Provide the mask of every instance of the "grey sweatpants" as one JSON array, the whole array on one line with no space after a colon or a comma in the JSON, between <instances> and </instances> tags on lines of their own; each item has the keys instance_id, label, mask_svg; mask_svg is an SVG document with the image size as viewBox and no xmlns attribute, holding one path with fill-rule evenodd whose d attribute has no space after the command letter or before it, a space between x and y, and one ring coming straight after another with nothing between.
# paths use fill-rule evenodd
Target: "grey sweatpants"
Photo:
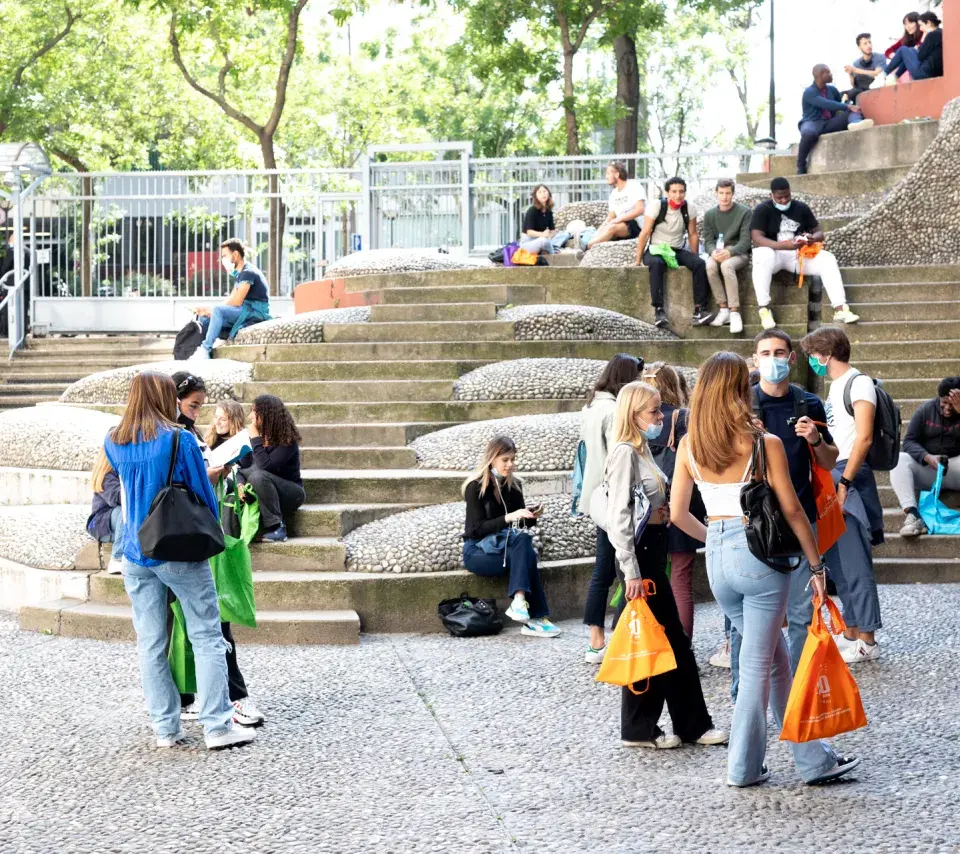
<instances>
[{"instance_id":1,"label":"grey sweatpants","mask_svg":"<svg viewBox=\"0 0 960 854\"><path fill-rule=\"evenodd\" d=\"M918 463L906 453L901 452L897 466L890 472L890 481L901 507L905 512L907 508L918 506L919 491L932 489L938 470L927 465ZM948 469L943 478L943 488L953 491L960 491L960 456L949 459Z\"/></svg>"}]
</instances>

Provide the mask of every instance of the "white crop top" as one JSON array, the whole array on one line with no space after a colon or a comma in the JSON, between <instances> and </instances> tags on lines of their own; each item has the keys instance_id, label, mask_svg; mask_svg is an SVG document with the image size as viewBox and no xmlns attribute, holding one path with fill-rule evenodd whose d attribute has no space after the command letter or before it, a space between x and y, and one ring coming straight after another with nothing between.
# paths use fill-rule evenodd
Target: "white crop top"
<instances>
[{"instance_id":1,"label":"white crop top","mask_svg":"<svg viewBox=\"0 0 960 854\"><path fill-rule=\"evenodd\" d=\"M703 500L707 516L712 518L729 517L739 517L743 516L740 498L743 487L750 483L753 464L753 454L749 460L740 482L732 483L713 483L703 480L698 467L692 455L688 454L693 477Z\"/></svg>"}]
</instances>

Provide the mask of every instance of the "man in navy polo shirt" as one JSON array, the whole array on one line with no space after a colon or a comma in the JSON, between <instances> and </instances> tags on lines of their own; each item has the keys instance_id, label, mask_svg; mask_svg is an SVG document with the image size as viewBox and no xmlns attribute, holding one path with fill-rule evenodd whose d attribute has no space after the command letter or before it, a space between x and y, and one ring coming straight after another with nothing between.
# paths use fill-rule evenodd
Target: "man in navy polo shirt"
<instances>
[{"instance_id":1,"label":"man in navy polo shirt","mask_svg":"<svg viewBox=\"0 0 960 854\"><path fill-rule=\"evenodd\" d=\"M815 395L789 382L790 369L797 362L790 336L782 330L775 328L759 333L755 340L755 363L760 375L760 382L752 388L755 411L766 431L780 438L783 443L794 488L808 519L816 530L817 512L812 483L812 448L818 466L829 471L836 465L838 451L827 428L818 426L815 422L826 423L827 419L823 402ZM807 587L810 577L808 560L802 556L800 566L792 572L787 609L788 641L792 671L796 672L812 617L812 596ZM738 658L741 639L733 628L731 634L731 665L733 680L732 694L736 695L738 679Z\"/></svg>"}]
</instances>

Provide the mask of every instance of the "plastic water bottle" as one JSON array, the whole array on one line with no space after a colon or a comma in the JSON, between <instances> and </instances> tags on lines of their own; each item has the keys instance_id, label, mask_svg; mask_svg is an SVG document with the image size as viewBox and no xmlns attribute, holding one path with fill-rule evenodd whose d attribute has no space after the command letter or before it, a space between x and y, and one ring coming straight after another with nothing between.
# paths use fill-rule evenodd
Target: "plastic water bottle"
<instances>
[{"instance_id":1,"label":"plastic water bottle","mask_svg":"<svg viewBox=\"0 0 960 854\"><path fill-rule=\"evenodd\" d=\"M719 233L716 245L716 251L722 251L725 245L724 241L724 237L723 233Z\"/></svg>"}]
</instances>

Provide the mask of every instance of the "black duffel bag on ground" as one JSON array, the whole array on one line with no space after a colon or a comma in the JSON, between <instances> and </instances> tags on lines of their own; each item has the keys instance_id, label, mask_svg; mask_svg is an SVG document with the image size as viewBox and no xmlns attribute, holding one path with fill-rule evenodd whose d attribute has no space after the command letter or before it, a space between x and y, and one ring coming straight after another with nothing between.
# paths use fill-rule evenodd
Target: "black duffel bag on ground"
<instances>
[{"instance_id":1,"label":"black duffel bag on ground","mask_svg":"<svg viewBox=\"0 0 960 854\"><path fill-rule=\"evenodd\" d=\"M445 628L455 637L475 637L498 634L503 628L503 622L494 600L468 596L465 592L458 597L442 601L438 607L438 614Z\"/></svg>"},{"instance_id":2,"label":"black duffel bag on ground","mask_svg":"<svg viewBox=\"0 0 960 854\"><path fill-rule=\"evenodd\" d=\"M149 512L138 533L141 550L145 557L161 561L199 562L219 554L225 550L223 530L216 516L201 498L194 494L185 484L173 484L173 478L180 440L180 428L175 428L172 445L172 453L165 486L158 493L151 504Z\"/></svg>"}]
</instances>

